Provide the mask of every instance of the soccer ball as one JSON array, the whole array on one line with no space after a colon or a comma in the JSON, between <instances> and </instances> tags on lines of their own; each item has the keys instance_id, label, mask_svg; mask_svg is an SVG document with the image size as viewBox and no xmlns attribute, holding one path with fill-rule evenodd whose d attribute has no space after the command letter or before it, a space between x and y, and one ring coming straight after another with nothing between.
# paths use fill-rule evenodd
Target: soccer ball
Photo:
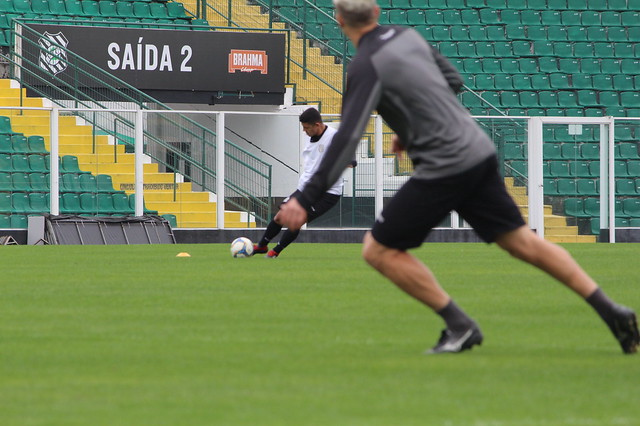
<instances>
[{"instance_id":1,"label":"soccer ball","mask_svg":"<svg viewBox=\"0 0 640 426\"><path fill-rule=\"evenodd\" d=\"M239 237L234 240L231 244L230 251L232 256L236 258L240 258L249 257L253 254L253 244L251 240L245 237Z\"/></svg>"}]
</instances>

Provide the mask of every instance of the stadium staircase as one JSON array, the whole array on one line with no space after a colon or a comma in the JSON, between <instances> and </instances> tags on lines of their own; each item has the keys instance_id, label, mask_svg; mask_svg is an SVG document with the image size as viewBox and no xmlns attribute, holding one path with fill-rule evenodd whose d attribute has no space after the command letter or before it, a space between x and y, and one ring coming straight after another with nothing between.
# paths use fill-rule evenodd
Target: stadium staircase
<instances>
[{"instance_id":1,"label":"stadium staircase","mask_svg":"<svg viewBox=\"0 0 640 426\"><path fill-rule=\"evenodd\" d=\"M94 129L80 118L73 116L61 116L59 120L61 213L103 216L133 214L134 154L125 152L124 145L114 144L112 136L94 135ZM25 228L29 215L49 212L48 182L48 155L50 130L49 112L44 110L4 110L1 114L11 117L0 122L1 159L0 164L0 227ZM158 163L144 163L145 201L145 214L162 214L175 227L187 228L216 227L216 203L210 201L211 193L192 191L191 183L177 182L174 173L162 173L158 171ZM51 102L44 98L28 97L14 80L0 79L0 106L51 107ZM225 212L225 227L255 227L255 222L249 220L245 212ZM40 144L38 148L30 148L32 141Z\"/></svg>"}]
</instances>

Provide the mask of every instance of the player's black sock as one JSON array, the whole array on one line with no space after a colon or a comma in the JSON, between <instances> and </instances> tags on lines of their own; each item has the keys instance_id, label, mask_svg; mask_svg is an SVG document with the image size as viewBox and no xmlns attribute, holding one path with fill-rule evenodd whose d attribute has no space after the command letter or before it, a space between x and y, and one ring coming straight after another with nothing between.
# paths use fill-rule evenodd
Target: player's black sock
<instances>
[{"instance_id":1,"label":"player's black sock","mask_svg":"<svg viewBox=\"0 0 640 426\"><path fill-rule=\"evenodd\" d=\"M273 250L277 253L279 254L285 248L295 240L299 234L299 231L295 231L295 232L288 229L283 233L283 235L279 243L275 246Z\"/></svg>"},{"instance_id":2,"label":"player's black sock","mask_svg":"<svg viewBox=\"0 0 640 426\"><path fill-rule=\"evenodd\" d=\"M610 324L614 320L613 315L614 309L617 305L602 291L603 290L599 288L585 299L596 311L607 324Z\"/></svg>"},{"instance_id":3,"label":"player's black sock","mask_svg":"<svg viewBox=\"0 0 640 426\"><path fill-rule=\"evenodd\" d=\"M460 331L465 330L474 325L475 323L452 299L444 308L437 312L444 320L448 329L454 331Z\"/></svg>"},{"instance_id":4,"label":"player's black sock","mask_svg":"<svg viewBox=\"0 0 640 426\"><path fill-rule=\"evenodd\" d=\"M268 225L261 239L257 245L261 247L267 246L270 241L281 231L282 225L279 224L272 220Z\"/></svg>"}]
</instances>

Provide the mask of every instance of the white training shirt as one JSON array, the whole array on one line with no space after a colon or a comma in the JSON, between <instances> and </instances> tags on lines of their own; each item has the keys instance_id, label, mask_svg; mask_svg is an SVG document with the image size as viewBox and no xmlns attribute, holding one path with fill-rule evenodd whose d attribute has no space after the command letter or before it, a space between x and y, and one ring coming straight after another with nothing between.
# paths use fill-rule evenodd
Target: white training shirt
<instances>
[{"instance_id":1,"label":"white training shirt","mask_svg":"<svg viewBox=\"0 0 640 426\"><path fill-rule=\"evenodd\" d=\"M303 169L299 179L297 189L302 191L309 180L314 174L326 152L337 130L329 126L328 125L325 131L317 142L312 142L310 137L307 138L305 146L302 152ZM332 194L341 195L344 183L342 177L339 177L336 182L327 192Z\"/></svg>"}]
</instances>

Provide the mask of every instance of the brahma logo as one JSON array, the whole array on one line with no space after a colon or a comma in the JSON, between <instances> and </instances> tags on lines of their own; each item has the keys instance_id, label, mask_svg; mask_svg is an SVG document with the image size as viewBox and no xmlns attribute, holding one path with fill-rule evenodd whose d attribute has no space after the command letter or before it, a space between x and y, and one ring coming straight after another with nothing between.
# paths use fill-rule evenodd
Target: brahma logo
<instances>
[{"instance_id":1,"label":"brahma logo","mask_svg":"<svg viewBox=\"0 0 640 426\"><path fill-rule=\"evenodd\" d=\"M62 32L60 32L53 34L46 32L38 40L41 50L39 58L39 66L43 69L52 73L55 75L67 69L67 55L64 49L68 46L68 41Z\"/></svg>"},{"instance_id":2,"label":"brahma logo","mask_svg":"<svg viewBox=\"0 0 640 426\"><path fill-rule=\"evenodd\" d=\"M248 50L242 50L232 49L229 54L229 68L228 66L229 73L233 73L237 71L245 72L260 71L261 74L268 74L268 58L266 51Z\"/></svg>"}]
</instances>

